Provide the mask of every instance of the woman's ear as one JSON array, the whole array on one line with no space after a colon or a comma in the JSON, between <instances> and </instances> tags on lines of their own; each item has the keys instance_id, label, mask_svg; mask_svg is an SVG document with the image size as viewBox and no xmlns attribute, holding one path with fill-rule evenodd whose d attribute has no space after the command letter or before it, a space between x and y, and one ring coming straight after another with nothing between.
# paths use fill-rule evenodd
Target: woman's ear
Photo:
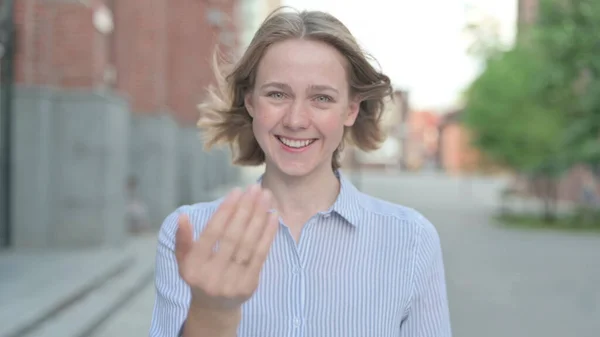
<instances>
[{"instance_id":1,"label":"woman's ear","mask_svg":"<svg viewBox=\"0 0 600 337\"><path fill-rule=\"evenodd\" d=\"M355 122L358 116L358 114L360 110L360 106L361 100L357 97L352 99L349 103L348 109L348 113L345 120L344 125L348 127L352 126Z\"/></svg>"},{"instance_id":2,"label":"woman's ear","mask_svg":"<svg viewBox=\"0 0 600 337\"><path fill-rule=\"evenodd\" d=\"M246 110L247 110L249 115L253 118L255 117L254 114L254 108L252 104L252 92L250 91L244 95L244 103Z\"/></svg>"}]
</instances>

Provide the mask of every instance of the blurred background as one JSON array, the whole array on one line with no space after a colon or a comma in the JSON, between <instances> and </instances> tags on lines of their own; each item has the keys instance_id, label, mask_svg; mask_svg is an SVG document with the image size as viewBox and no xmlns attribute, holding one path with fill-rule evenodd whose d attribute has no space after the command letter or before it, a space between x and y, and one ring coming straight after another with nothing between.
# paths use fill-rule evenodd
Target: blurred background
<instances>
[{"instance_id":1,"label":"blurred background","mask_svg":"<svg viewBox=\"0 0 600 337\"><path fill-rule=\"evenodd\" d=\"M154 297L153 275L156 233L166 215L180 205L216 199L232 187L251 184L263 169L232 167L228 148L204 152L196 125L197 107L213 78L209 64L214 47L239 57L264 18L280 5L328 11L340 18L392 79L396 89L381 121L389 137L380 150L370 153L346 149L342 169L365 193L418 209L436 225L442 239L454 336L600 337L600 25L600 2L593 0L344 0L1 0L0 11L0 337L147 336Z\"/></svg>"}]
</instances>

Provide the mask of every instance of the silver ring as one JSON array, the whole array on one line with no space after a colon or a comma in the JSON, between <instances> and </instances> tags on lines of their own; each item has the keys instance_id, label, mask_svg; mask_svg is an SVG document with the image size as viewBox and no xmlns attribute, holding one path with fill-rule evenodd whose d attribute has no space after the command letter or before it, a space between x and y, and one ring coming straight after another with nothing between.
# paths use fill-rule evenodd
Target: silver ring
<instances>
[{"instance_id":1,"label":"silver ring","mask_svg":"<svg viewBox=\"0 0 600 337\"><path fill-rule=\"evenodd\" d=\"M244 259L237 255L233 255L232 258L233 262L235 262L237 264L242 265L244 266L249 264L249 259Z\"/></svg>"}]
</instances>

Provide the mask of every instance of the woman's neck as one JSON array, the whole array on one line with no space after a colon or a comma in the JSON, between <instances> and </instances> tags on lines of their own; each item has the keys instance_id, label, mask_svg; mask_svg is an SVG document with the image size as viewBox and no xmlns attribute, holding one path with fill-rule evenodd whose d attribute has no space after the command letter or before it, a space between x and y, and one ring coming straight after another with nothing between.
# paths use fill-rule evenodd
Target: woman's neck
<instances>
[{"instance_id":1,"label":"woman's neck","mask_svg":"<svg viewBox=\"0 0 600 337\"><path fill-rule=\"evenodd\" d=\"M272 193L276 202L276 208L283 218L299 219L308 218L317 213L329 209L336 200L340 190L340 182L331 168L320 170L316 170L307 176L301 177L290 177L275 169L270 169L268 164L262 180L262 186L270 190Z\"/></svg>"}]
</instances>

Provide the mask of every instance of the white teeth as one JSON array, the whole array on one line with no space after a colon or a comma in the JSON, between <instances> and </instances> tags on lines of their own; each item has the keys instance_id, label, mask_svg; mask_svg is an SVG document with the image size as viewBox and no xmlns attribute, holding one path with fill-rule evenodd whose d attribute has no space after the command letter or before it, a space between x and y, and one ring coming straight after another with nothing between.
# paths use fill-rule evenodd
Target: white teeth
<instances>
[{"instance_id":1,"label":"white teeth","mask_svg":"<svg viewBox=\"0 0 600 337\"><path fill-rule=\"evenodd\" d=\"M293 140L281 137L277 138L284 144L289 147L296 148L302 148L307 146L311 144L314 140Z\"/></svg>"}]
</instances>

